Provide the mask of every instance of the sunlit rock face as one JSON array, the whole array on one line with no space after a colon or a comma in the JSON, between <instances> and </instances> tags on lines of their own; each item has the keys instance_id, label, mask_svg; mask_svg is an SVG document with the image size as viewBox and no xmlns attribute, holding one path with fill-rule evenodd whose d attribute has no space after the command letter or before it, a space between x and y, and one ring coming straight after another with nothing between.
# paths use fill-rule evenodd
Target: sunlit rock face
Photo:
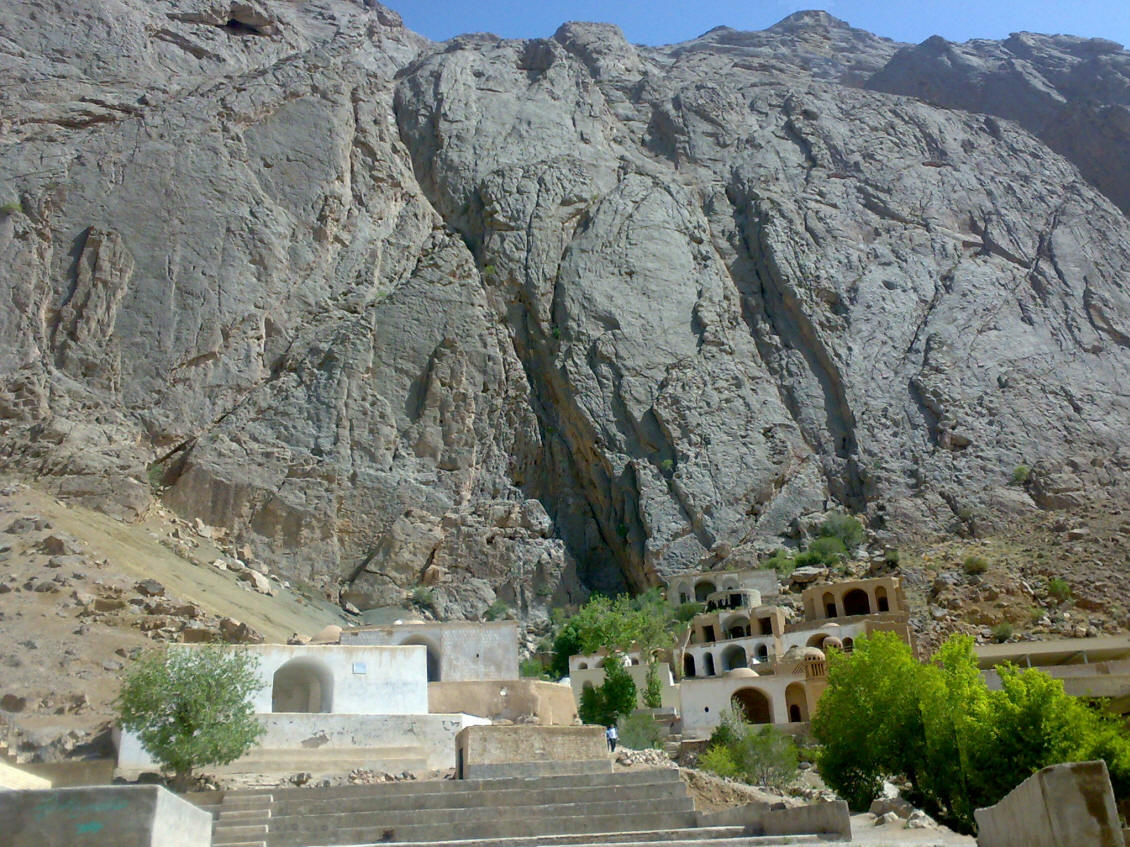
<instances>
[{"instance_id":1,"label":"sunlit rock face","mask_svg":"<svg viewBox=\"0 0 1130 847\"><path fill-rule=\"evenodd\" d=\"M397 15L373 2L76 2L51 10L29 0L0 8L0 33L21 57L0 60L0 448L5 464L46 479L58 492L131 520L159 497L299 578L361 607L395 605L421 583L438 614L473 618L498 601L532 618L593 588L643 587L674 573L775 547L803 515L843 506L893 530L943 528L971 510L1034 508L1028 494L1005 489L1018 463L1036 468L1030 490L1046 506L1122 490L1130 470L1126 431L1130 401L1130 243L1120 137L1128 54L1108 44L1023 35L998 43L896 45L820 13L800 13L761 33L720 29L670 48L634 47L611 25L566 23L551 38L516 42L478 34L435 45L404 29ZM1067 133L1065 114L1105 120L1103 133ZM1022 71L996 78L999 55L1024 56Z\"/></svg>"}]
</instances>

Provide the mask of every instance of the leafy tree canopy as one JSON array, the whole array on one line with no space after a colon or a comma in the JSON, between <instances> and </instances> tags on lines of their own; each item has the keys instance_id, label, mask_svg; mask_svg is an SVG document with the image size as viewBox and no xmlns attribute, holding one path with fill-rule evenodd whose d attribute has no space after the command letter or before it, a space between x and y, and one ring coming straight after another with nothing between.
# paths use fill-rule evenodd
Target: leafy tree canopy
<instances>
[{"instance_id":1,"label":"leafy tree canopy","mask_svg":"<svg viewBox=\"0 0 1130 847\"><path fill-rule=\"evenodd\" d=\"M155 652L142 659L125 678L115 704L120 726L137 734L144 749L167 770L174 772L174 785L179 788L186 787L196 767L227 764L247 752L265 731L253 714L252 696L264 686L257 673L258 657L244 651L207 646L193 649L178 648Z\"/></svg>"},{"instance_id":2,"label":"leafy tree canopy","mask_svg":"<svg viewBox=\"0 0 1130 847\"><path fill-rule=\"evenodd\" d=\"M1117 793L1130 789L1130 741L1116 719L1065 693L1061 682L1036 669L1001 668L1002 689L990 692L979 671L970 637L952 636L927 665L917 662L906 644L893 633L879 633L857 640L852 654L829 653L827 688L812 723L813 734L823 744L818 763L823 778L855 808L865 808L878 793L884 779L904 779L911 787L910 799L953 827L972 832L974 809L994 804L1035 771L1050 764L1100 758L1106 761Z\"/></svg>"}]
</instances>

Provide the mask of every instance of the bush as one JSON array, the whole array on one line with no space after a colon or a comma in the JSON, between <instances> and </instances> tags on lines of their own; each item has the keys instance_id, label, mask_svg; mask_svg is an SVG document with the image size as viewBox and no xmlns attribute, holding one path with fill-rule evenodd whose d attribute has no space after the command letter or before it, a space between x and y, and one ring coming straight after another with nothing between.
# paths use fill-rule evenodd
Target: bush
<instances>
[{"instance_id":1,"label":"bush","mask_svg":"<svg viewBox=\"0 0 1130 847\"><path fill-rule=\"evenodd\" d=\"M521 661L519 665L519 670L521 678L527 678L540 679L546 677L546 670L541 661L534 657L530 657Z\"/></svg>"},{"instance_id":2,"label":"bush","mask_svg":"<svg viewBox=\"0 0 1130 847\"><path fill-rule=\"evenodd\" d=\"M988 569L990 563L983 557L975 555L969 555L964 559L963 566L964 572L969 575L977 575L985 573Z\"/></svg>"},{"instance_id":3,"label":"bush","mask_svg":"<svg viewBox=\"0 0 1130 847\"><path fill-rule=\"evenodd\" d=\"M510 614L510 609L502 600L496 599L484 612L483 616L485 621L495 621L507 618Z\"/></svg>"},{"instance_id":4,"label":"bush","mask_svg":"<svg viewBox=\"0 0 1130 847\"><path fill-rule=\"evenodd\" d=\"M424 609L434 611L435 597L434 591L430 588L425 586L417 586L410 592L410 600L411 604Z\"/></svg>"},{"instance_id":5,"label":"bush","mask_svg":"<svg viewBox=\"0 0 1130 847\"><path fill-rule=\"evenodd\" d=\"M165 769L174 772L173 785L180 790L188 787L194 769L206 765L224 765L238 758L251 749L265 730L255 717L250 698L264 686L257 673L258 658L248 652L212 646L199 648L178 648L153 653L139 662L127 675L115 703L120 726L137 734L143 748Z\"/></svg>"},{"instance_id":6,"label":"bush","mask_svg":"<svg viewBox=\"0 0 1130 847\"><path fill-rule=\"evenodd\" d=\"M1006 642L1012 637L1014 632L1013 627L1009 622L1002 622L992 628L992 637L995 642L1000 643Z\"/></svg>"},{"instance_id":7,"label":"bush","mask_svg":"<svg viewBox=\"0 0 1130 847\"><path fill-rule=\"evenodd\" d=\"M843 540L835 536L823 536L816 539L808 546L807 553L817 556L820 562L829 566L837 564L848 557L848 549Z\"/></svg>"},{"instance_id":8,"label":"bush","mask_svg":"<svg viewBox=\"0 0 1130 847\"><path fill-rule=\"evenodd\" d=\"M701 613L705 610L705 604L694 601L681 604L675 608L674 615L675 620L680 623L685 623L689 622L697 615Z\"/></svg>"},{"instance_id":9,"label":"bush","mask_svg":"<svg viewBox=\"0 0 1130 847\"><path fill-rule=\"evenodd\" d=\"M652 716L644 713L634 713L627 715L621 716L617 724L620 745L636 750L651 749L662 749L666 736L665 731Z\"/></svg>"},{"instance_id":10,"label":"bush","mask_svg":"<svg viewBox=\"0 0 1130 847\"><path fill-rule=\"evenodd\" d=\"M698 768L711 772L721 777L738 778L738 768L728 747L720 745L712 745L698 758Z\"/></svg>"},{"instance_id":11,"label":"bush","mask_svg":"<svg viewBox=\"0 0 1130 847\"><path fill-rule=\"evenodd\" d=\"M786 549L778 549L772 555L761 561L760 567L766 569L774 569L780 577L784 578L789 576L797 566L796 560Z\"/></svg>"},{"instance_id":12,"label":"bush","mask_svg":"<svg viewBox=\"0 0 1130 847\"><path fill-rule=\"evenodd\" d=\"M895 566L899 565L900 561L900 553L898 549L886 549L883 555L884 564Z\"/></svg>"},{"instance_id":13,"label":"bush","mask_svg":"<svg viewBox=\"0 0 1130 847\"><path fill-rule=\"evenodd\" d=\"M0 215L7 217L18 212L22 211L22 204L17 200L13 200L0 205Z\"/></svg>"},{"instance_id":14,"label":"bush","mask_svg":"<svg viewBox=\"0 0 1130 847\"><path fill-rule=\"evenodd\" d=\"M1068 601L1072 598L1072 592L1068 583L1064 580L1060 578L1051 578L1047 584L1047 593L1060 604Z\"/></svg>"},{"instance_id":15,"label":"bush","mask_svg":"<svg viewBox=\"0 0 1130 847\"><path fill-rule=\"evenodd\" d=\"M825 781L855 808L866 808L886 780L905 780L910 786L908 798L934 817L967 833L973 830L973 809L993 805L1038 768L1062 762L1104 758L1116 784L1130 786L1130 741L1114 719L1099 713L1064 692L1062 683L1035 669L1000 668L1002 689L990 692L981 676L969 637L952 636L927 665L915 661L908 646L892 633L879 633L857 639L853 654L829 653L828 685L812 723L813 734L823 745L817 764Z\"/></svg>"},{"instance_id":16,"label":"bush","mask_svg":"<svg viewBox=\"0 0 1130 847\"><path fill-rule=\"evenodd\" d=\"M855 549L863 543L865 537L864 528L859 520L849 515L841 514L831 514L826 517L819 530L819 534L823 537L830 537L839 539L847 549Z\"/></svg>"},{"instance_id":17,"label":"bush","mask_svg":"<svg viewBox=\"0 0 1130 847\"><path fill-rule=\"evenodd\" d=\"M1019 485L1025 485L1028 481L1031 473L1029 466L1020 463L1014 470L1011 478L1013 483Z\"/></svg>"},{"instance_id":18,"label":"bush","mask_svg":"<svg viewBox=\"0 0 1130 847\"><path fill-rule=\"evenodd\" d=\"M732 708L723 713L721 723L712 733L707 752L699 759L699 767L755 785L763 785L782 790L797 775L798 759L796 745L790 737L771 726L756 726L749 723L741 712Z\"/></svg>"}]
</instances>

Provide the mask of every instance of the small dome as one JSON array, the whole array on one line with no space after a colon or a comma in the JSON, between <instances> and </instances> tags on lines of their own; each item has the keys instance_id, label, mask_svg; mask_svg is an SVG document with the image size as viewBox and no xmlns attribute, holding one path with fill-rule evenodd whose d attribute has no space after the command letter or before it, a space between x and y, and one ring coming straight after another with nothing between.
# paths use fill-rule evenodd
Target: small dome
<instances>
[{"instance_id":1,"label":"small dome","mask_svg":"<svg viewBox=\"0 0 1130 847\"><path fill-rule=\"evenodd\" d=\"M794 645L785 652L783 659L787 661L798 661L811 658L816 659L825 659L825 654L818 648L809 646L805 647L798 645Z\"/></svg>"},{"instance_id":2,"label":"small dome","mask_svg":"<svg viewBox=\"0 0 1130 847\"><path fill-rule=\"evenodd\" d=\"M727 672L727 676L741 678L751 678L759 676L756 672L749 668L745 667L738 667Z\"/></svg>"},{"instance_id":3,"label":"small dome","mask_svg":"<svg viewBox=\"0 0 1130 847\"><path fill-rule=\"evenodd\" d=\"M814 647L805 647L802 651L802 657L805 659L818 659L822 660L826 658L825 654L821 649Z\"/></svg>"},{"instance_id":4,"label":"small dome","mask_svg":"<svg viewBox=\"0 0 1130 847\"><path fill-rule=\"evenodd\" d=\"M840 638L833 636L827 636L822 643L822 648L826 649L829 648L833 648L842 650L843 644Z\"/></svg>"},{"instance_id":5,"label":"small dome","mask_svg":"<svg viewBox=\"0 0 1130 847\"><path fill-rule=\"evenodd\" d=\"M316 635L311 639L310 643L315 644L338 644L341 638L342 630L341 626L331 624L326 626Z\"/></svg>"}]
</instances>

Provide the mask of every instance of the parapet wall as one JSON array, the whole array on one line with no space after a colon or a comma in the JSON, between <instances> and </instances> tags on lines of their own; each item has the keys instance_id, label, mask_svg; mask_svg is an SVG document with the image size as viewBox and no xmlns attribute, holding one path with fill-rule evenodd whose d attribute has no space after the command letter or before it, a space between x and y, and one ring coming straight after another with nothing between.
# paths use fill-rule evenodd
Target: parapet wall
<instances>
[{"instance_id":1,"label":"parapet wall","mask_svg":"<svg viewBox=\"0 0 1130 847\"><path fill-rule=\"evenodd\" d=\"M1024 781L993 807L975 810L979 847L1125 847L1114 796L1105 762L1096 761L1055 765L1042 769Z\"/></svg>"},{"instance_id":2,"label":"parapet wall","mask_svg":"<svg viewBox=\"0 0 1130 847\"><path fill-rule=\"evenodd\" d=\"M612 768L603 728L598 726L519 726L474 726L461 730L456 739L457 777L465 779L486 779L550 775L611 772Z\"/></svg>"},{"instance_id":3,"label":"parapet wall","mask_svg":"<svg viewBox=\"0 0 1130 847\"><path fill-rule=\"evenodd\" d=\"M461 712L493 720L533 720L539 725L572 726L578 717L572 691L568 685L537 680L521 679L520 680L435 682L428 685L429 713Z\"/></svg>"},{"instance_id":4,"label":"parapet wall","mask_svg":"<svg viewBox=\"0 0 1130 847\"><path fill-rule=\"evenodd\" d=\"M0 817L5 847L103 847L210 847L212 838L212 816L159 786L100 786L92 787L0 792Z\"/></svg>"}]
</instances>

